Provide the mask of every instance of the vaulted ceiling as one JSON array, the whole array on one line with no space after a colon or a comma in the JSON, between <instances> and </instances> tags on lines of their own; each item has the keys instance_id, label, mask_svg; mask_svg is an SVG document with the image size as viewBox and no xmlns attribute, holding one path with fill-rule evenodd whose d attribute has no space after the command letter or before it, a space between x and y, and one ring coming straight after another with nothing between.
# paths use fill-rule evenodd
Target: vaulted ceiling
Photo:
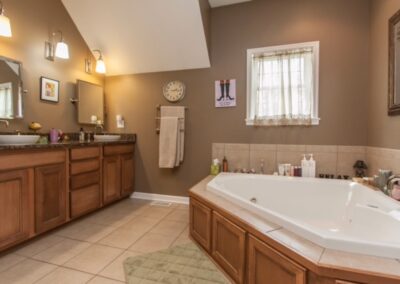
<instances>
[{"instance_id":1,"label":"vaulted ceiling","mask_svg":"<svg viewBox=\"0 0 400 284\"><path fill-rule=\"evenodd\" d=\"M107 76L117 75L203 68L211 67L208 51L205 27L209 26L203 24L202 10L200 6L199 0L102 0L61 0L89 47L102 50L107 67ZM249 0L209 0L212 7L247 1Z\"/></svg>"}]
</instances>

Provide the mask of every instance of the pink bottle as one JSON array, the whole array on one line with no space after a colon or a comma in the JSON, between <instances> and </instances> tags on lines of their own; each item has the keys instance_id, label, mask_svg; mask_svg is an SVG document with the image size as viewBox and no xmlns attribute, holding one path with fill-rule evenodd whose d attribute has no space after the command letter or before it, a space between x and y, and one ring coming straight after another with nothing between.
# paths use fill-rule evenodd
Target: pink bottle
<instances>
[{"instance_id":1,"label":"pink bottle","mask_svg":"<svg viewBox=\"0 0 400 284\"><path fill-rule=\"evenodd\" d=\"M391 197L395 199L396 200L400 201L400 186L398 185L394 185L392 190L391 193Z\"/></svg>"},{"instance_id":2,"label":"pink bottle","mask_svg":"<svg viewBox=\"0 0 400 284\"><path fill-rule=\"evenodd\" d=\"M50 142L53 143L57 143L59 139L59 131L56 129L52 128L50 131L50 135L49 133L50 138Z\"/></svg>"}]
</instances>

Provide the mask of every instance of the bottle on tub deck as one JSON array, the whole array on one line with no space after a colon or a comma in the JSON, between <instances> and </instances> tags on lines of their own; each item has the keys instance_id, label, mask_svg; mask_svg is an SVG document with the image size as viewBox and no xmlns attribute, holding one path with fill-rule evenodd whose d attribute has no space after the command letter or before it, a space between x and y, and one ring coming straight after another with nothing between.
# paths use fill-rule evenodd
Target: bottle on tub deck
<instances>
[{"instance_id":1,"label":"bottle on tub deck","mask_svg":"<svg viewBox=\"0 0 400 284\"><path fill-rule=\"evenodd\" d=\"M222 172L228 172L228 162L225 156L224 157L222 163Z\"/></svg>"},{"instance_id":2,"label":"bottle on tub deck","mask_svg":"<svg viewBox=\"0 0 400 284\"><path fill-rule=\"evenodd\" d=\"M215 176L219 174L220 170L220 163L218 159L214 159L211 165L211 169L210 171L211 175L214 175Z\"/></svg>"},{"instance_id":3,"label":"bottle on tub deck","mask_svg":"<svg viewBox=\"0 0 400 284\"><path fill-rule=\"evenodd\" d=\"M301 167L302 177L308 177L309 173L308 168L309 170L308 164L307 157L306 159L306 154L303 154L303 158L301 162Z\"/></svg>"},{"instance_id":4,"label":"bottle on tub deck","mask_svg":"<svg viewBox=\"0 0 400 284\"><path fill-rule=\"evenodd\" d=\"M316 162L313 158L313 154L310 154L310 159L308 161L308 176L311 177L315 178L316 176Z\"/></svg>"}]
</instances>

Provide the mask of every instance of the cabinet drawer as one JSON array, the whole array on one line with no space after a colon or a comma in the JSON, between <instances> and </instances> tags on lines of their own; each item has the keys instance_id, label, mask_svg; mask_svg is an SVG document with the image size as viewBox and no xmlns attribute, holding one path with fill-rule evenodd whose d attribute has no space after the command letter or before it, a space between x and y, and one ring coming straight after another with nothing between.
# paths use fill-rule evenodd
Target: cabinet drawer
<instances>
[{"instance_id":1,"label":"cabinet drawer","mask_svg":"<svg viewBox=\"0 0 400 284\"><path fill-rule=\"evenodd\" d=\"M81 160L86 159L99 157L100 155L100 147L85 147L81 148L74 148L70 150L70 154L71 160Z\"/></svg>"},{"instance_id":2,"label":"cabinet drawer","mask_svg":"<svg viewBox=\"0 0 400 284\"><path fill-rule=\"evenodd\" d=\"M80 188L86 187L90 185L97 184L100 182L100 176L99 171L94 171L96 172L92 172L78 175L74 176L71 177L71 183L70 181L71 187L71 189L74 190Z\"/></svg>"},{"instance_id":3,"label":"cabinet drawer","mask_svg":"<svg viewBox=\"0 0 400 284\"><path fill-rule=\"evenodd\" d=\"M114 145L104 146L104 156L109 156L113 155L124 154L133 153L134 151L134 144L126 144L122 145Z\"/></svg>"},{"instance_id":4,"label":"cabinet drawer","mask_svg":"<svg viewBox=\"0 0 400 284\"><path fill-rule=\"evenodd\" d=\"M98 184L79 189L71 192L70 204L71 212L71 218L77 217L94 210L100 207L100 186Z\"/></svg>"},{"instance_id":5,"label":"cabinet drawer","mask_svg":"<svg viewBox=\"0 0 400 284\"><path fill-rule=\"evenodd\" d=\"M89 159L91 160L87 160L76 162L72 162L70 166L70 171L71 175L74 175L89 172L98 170L100 166L100 162L99 159Z\"/></svg>"}]
</instances>

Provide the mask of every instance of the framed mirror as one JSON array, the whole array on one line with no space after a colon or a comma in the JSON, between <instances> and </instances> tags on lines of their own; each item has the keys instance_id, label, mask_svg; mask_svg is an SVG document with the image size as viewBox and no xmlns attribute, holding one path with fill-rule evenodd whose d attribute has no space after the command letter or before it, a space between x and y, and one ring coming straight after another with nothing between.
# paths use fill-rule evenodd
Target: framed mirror
<instances>
[{"instance_id":1,"label":"framed mirror","mask_svg":"<svg viewBox=\"0 0 400 284\"><path fill-rule=\"evenodd\" d=\"M388 115L400 115L400 11L399 11L389 19L389 86L388 109Z\"/></svg>"},{"instance_id":2,"label":"framed mirror","mask_svg":"<svg viewBox=\"0 0 400 284\"><path fill-rule=\"evenodd\" d=\"M23 118L23 85L21 73L22 63L18 61L8 58L0 56L0 119L8 119Z\"/></svg>"},{"instance_id":3,"label":"framed mirror","mask_svg":"<svg viewBox=\"0 0 400 284\"><path fill-rule=\"evenodd\" d=\"M104 122L104 91L102 86L91 83L86 81L78 80L77 83L77 91L78 113L78 122L81 124L94 124L98 123L103 124Z\"/></svg>"}]
</instances>

